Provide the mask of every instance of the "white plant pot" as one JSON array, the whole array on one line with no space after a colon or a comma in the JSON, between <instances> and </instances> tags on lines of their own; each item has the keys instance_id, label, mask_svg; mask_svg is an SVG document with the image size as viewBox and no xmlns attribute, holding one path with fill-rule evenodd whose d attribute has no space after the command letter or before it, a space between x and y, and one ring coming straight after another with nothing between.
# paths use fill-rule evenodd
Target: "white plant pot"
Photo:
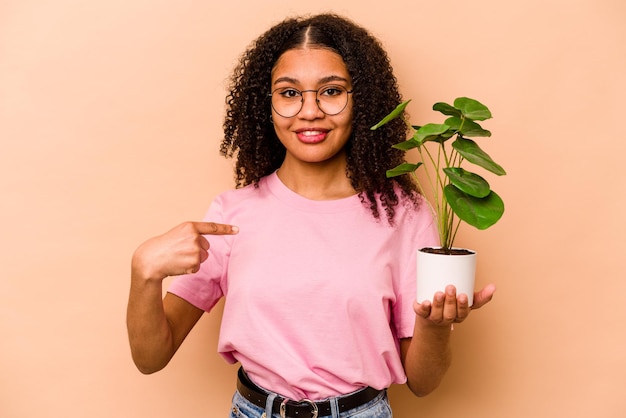
<instances>
[{"instance_id":1,"label":"white plant pot","mask_svg":"<svg viewBox=\"0 0 626 418\"><path fill-rule=\"evenodd\" d=\"M419 304L427 300L432 301L436 292L444 292L447 285L454 285L457 291L457 295L466 294L468 298L469 306L473 305L473 298L475 279L476 253L470 250L471 254L463 255L450 255L430 253L418 249L417 256L417 300Z\"/></svg>"}]
</instances>

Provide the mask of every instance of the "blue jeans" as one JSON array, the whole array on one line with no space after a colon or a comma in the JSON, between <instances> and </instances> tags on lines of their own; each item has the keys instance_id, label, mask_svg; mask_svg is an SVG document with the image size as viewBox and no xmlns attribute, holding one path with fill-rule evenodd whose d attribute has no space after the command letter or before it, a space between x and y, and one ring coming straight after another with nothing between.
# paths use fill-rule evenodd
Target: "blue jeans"
<instances>
[{"instance_id":1,"label":"blue jeans","mask_svg":"<svg viewBox=\"0 0 626 418\"><path fill-rule=\"evenodd\" d=\"M392 418L392 412L389 403L386 391L382 391L376 398L356 408L340 413L334 413L320 418ZM229 418L280 418L279 414L266 415L264 409L250 402L242 396L236 391L233 397L232 407ZM338 411L336 398L331 398L331 403L334 403L333 411Z\"/></svg>"}]
</instances>

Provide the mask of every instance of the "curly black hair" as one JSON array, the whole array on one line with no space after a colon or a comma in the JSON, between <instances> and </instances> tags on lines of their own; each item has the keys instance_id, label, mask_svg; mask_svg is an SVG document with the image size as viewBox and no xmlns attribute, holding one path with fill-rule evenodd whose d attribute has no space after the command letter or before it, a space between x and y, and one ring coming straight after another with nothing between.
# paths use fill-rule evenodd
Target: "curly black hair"
<instances>
[{"instance_id":1,"label":"curly black hair","mask_svg":"<svg viewBox=\"0 0 626 418\"><path fill-rule=\"evenodd\" d=\"M364 204L369 207L375 219L379 219L381 207L392 225L396 207L401 200L398 193L406 197L405 201L417 206L418 188L409 176L386 178L386 170L404 162L404 152L390 147L406 139L407 127L400 117L375 132L369 129L402 101L387 53L379 41L366 30L346 18L333 14L320 14L315 16L288 18L272 27L252 43L241 57L230 81L230 92L226 98L227 110L223 127L225 135L220 148L221 154L227 157L236 157L235 176L237 188L252 184L257 186L260 179L278 170L287 152L275 133L271 119L271 72L280 56L286 51L301 48L305 45L329 49L342 57L353 82L353 121L352 134L346 145L347 175Z\"/></svg>"}]
</instances>

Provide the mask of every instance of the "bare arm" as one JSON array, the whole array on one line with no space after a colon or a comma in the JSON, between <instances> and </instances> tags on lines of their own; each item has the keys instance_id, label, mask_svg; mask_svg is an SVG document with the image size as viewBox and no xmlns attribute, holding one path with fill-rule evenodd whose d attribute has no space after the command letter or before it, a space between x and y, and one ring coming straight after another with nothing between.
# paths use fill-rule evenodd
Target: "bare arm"
<instances>
[{"instance_id":1,"label":"bare arm","mask_svg":"<svg viewBox=\"0 0 626 418\"><path fill-rule=\"evenodd\" d=\"M437 388L441 382L450 365L452 356L450 342L451 324L464 321L470 313L467 296L462 294L457 297L455 288L449 285L444 293L440 292L434 296L432 304L427 301L421 304L415 303L416 319L413 338L401 339L401 352L407 380L407 385L416 396L425 396ZM490 285L474 295L474 303L471 309L477 309L490 301L495 291L495 286Z\"/></svg>"},{"instance_id":2,"label":"bare arm","mask_svg":"<svg viewBox=\"0 0 626 418\"><path fill-rule=\"evenodd\" d=\"M149 374L160 370L166 366L182 343L189 332L204 312L182 299L169 293L161 301L161 283L142 283L138 280L132 280L127 313L127 323L129 339L133 361L142 373Z\"/></svg>"},{"instance_id":3,"label":"bare arm","mask_svg":"<svg viewBox=\"0 0 626 418\"><path fill-rule=\"evenodd\" d=\"M131 266L131 282L127 313L127 328L133 361L142 373L153 373L165 367L190 331L202 315L203 311L177 296L169 293L162 299L162 282L165 277L197 272L201 264L207 260L208 256L209 243L203 235L237 234L237 228L229 225L201 222L186 222L160 236L152 238L139 246L133 255Z\"/></svg>"}]
</instances>

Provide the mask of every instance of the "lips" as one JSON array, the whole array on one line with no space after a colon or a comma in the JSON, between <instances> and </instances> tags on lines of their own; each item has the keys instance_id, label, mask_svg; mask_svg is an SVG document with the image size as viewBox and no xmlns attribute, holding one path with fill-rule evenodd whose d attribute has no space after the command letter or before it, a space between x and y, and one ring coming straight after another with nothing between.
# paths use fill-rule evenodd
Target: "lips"
<instances>
[{"instance_id":1,"label":"lips","mask_svg":"<svg viewBox=\"0 0 626 418\"><path fill-rule=\"evenodd\" d=\"M329 130L325 129L313 128L306 129L300 129L296 131L297 136L300 141L307 144L315 144L323 141L327 137Z\"/></svg>"}]
</instances>

